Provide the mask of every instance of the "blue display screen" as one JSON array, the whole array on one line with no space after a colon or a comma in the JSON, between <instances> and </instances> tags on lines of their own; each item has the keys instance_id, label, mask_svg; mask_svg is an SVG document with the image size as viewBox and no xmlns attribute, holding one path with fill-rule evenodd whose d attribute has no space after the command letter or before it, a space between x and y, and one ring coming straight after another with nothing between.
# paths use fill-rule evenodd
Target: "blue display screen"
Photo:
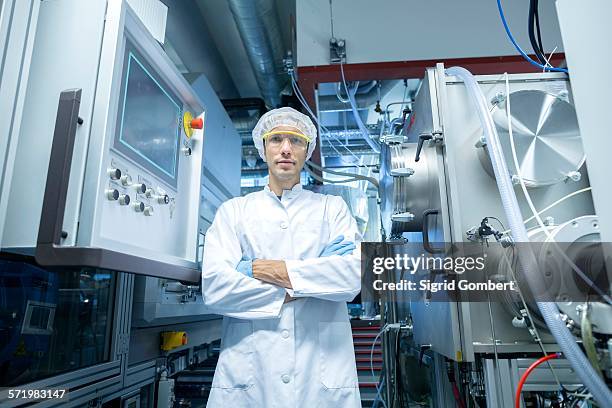
<instances>
[{"instance_id":1,"label":"blue display screen","mask_svg":"<svg viewBox=\"0 0 612 408\"><path fill-rule=\"evenodd\" d=\"M128 49L126 53L124 76L122 83L122 98L118 119L119 131L115 146L119 150L171 184L175 186L177 169L178 153L181 131L182 106L176 97L156 79L148 65L132 51Z\"/></svg>"}]
</instances>

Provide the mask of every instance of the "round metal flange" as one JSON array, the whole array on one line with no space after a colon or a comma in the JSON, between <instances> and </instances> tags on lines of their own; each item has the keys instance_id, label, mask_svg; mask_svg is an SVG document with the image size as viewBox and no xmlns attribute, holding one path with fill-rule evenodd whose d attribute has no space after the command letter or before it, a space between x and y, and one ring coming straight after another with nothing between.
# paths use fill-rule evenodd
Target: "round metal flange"
<instances>
[{"instance_id":1,"label":"round metal flange","mask_svg":"<svg viewBox=\"0 0 612 408\"><path fill-rule=\"evenodd\" d=\"M559 252L561 251L580 268L583 263L580 259L586 259L596 265L603 265L603 247L600 243L599 221L597 216L591 215L576 218L560 225L551 232L551 237L547 239L540 253L540 261L545 263L544 270L555 271L556 279L561 282L557 293L557 304L560 310L580 326L581 312L584 301L568 294L582 293L587 285L572 269L572 268ZM612 313L612 307L605 302L589 302L589 318L594 332L608 334L612 334L612 321L609 317ZM583 270L582 272L592 280L591 271ZM557 244L558 248L552 246Z\"/></svg>"},{"instance_id":2,"label":"round metal flange","mask_svg":"<svg viewBox=\"0 0 612 408\"><path fill-rule=\"evenodd\" d=\"M580 169L585 160L575 109L570 103L554 95L538 90L523 90L510 93L511 116L510 120L517 157L523 179L528 186L535 187L551 185L565 180ZM506 163L511 174L517 176L518 172L514 164L508 128L507 102L500 102L494 110L493 115ZM485 169L490 175L494 176L486 145L479 149L479 158Z\"/></svg>"}]
</instances>

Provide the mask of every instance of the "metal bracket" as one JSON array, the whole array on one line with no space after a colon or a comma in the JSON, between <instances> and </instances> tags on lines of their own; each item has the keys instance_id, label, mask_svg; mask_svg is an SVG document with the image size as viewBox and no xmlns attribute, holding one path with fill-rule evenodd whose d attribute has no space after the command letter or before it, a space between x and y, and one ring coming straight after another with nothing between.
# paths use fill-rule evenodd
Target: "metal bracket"
<instances>
[{"instance_id":1,"label":"metal bracket","mask_svg":"<svg viewBox=\"0 0 612 408\"><path fill-rule=\"evenodd\" d=\"M391 218L393 222L408 222L412 221L415 217L414 213L408 212L400 212L402 213L398 213L392 214Z\"/></svg>"},{"instance_id":2,"label":"metal bracket","mask_svg":"<svg viewBox=\"0 0 612 408\"><path fill-rule=\"evenodd\" d=\"M120 355L124 355L128 353L129 349L129 344L130 336L127 334L119 334L117 338L117 354Z\"/></svg>"},{"instance_id":3,"label":"metal bracket","mask_svg":"<svg viewBox=\"0 0 612 408\"><path fill-rule=\"evenodd\" d=\"M435 144L442 145L444 144L444 137L442 132L440 131L435 131L433 134L433 139L432 139Z\"/></svg>"},{"instance_id":4,"label":"metal bracket","mask_svg":"<svg viewBox=\"0 0 612 408\"><path fill-rule=\"evenodd\" d=\"M406 140L406 136L402 135L397 135L387 134L389 135L384 135L380 137L380 141L381 143L390 144L397 144L404 143Z\"/></svg>"},{"instance_id":5,"label":"metal bracket","mask_svg":"<svg viewBox=\"0 0 612 408\"><path fill-rule=\"evenodd\" d=\"M346 64L346 41L343 39L337 39L333 37L329 41L330 47L330 64Z\"/></svg>"},{"instance_id":6,"label":"metal bracket","mask_svg":"<svg viewBox=\"0 0 612 408\"><path fill-rule=\"evenodd\" d=\"M290 75L292 75L295 69L294 64L294 60L291 51L288 51L286 57L282 59L284 72L285 72Z\"/></svg>"}]
</instances>

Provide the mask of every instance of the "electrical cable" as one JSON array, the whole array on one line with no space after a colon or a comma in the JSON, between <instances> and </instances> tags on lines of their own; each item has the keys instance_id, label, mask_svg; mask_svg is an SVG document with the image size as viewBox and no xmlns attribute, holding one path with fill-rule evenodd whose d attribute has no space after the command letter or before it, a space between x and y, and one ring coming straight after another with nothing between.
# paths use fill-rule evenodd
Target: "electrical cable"
<instances>
[{"instance_id":1,"label":"electrical cable","mask_svg":"<svg viewBox=\"0 0 612 408\"><path fill-rule=\"evenodd\" d=\"M358 181L362 180L358 178L352 178L341 180L334 180L326 179L320 176L314 172L311 168L306 165L305 168L310 175L315 179L318 181L333 184L340 184L357 181Z\"/></svg>"},{"instance_id":2,"label":"electrical cable","mask_svg":"<svg viewBox=\"0 0 612 408\"><path fill-rule=\"evenodd\" d=\"M540 63L546 66L548 65L547 60L545 56L539 46L537 42L535 30L536 11L537 5L537 0L530 0L528 16L528 29L529 39L535 54L538 59Z\"/></svg>"},{"instance_id":3,"label":"electrical cable","mask_svg":"<svg viewBox=\"0 0 612 408\"><path fill-rule=\"evenodd\" d=\"M546 71L569 73L567 69L554 67L548 67L541 64L535 61L528 56L520 47L514 38L510 30L505 17L501 3L501 0L497 0L498 10L505 30L510 40L516 49L526 61L535 66Z\"/></svg>"},{"instance_id":4,"label":"electrical cable","mask_svg":"<svg viewBox=\"0 0 612 408\"><path fill-rule=\"evenodd\" d=\"M377 189L380 183L375 178L359 174L336 171L330 170L320 166L311 161L306 162L306 164L312 167L316 170L326 172L331 174L351 177L360 180L368 181L374 185Z\"/></svg>"},{"instance_id":5,"label":"electrical cable","mask_svg":"<svg viewBox=\"0 0 612 408\"><path fill-rule=\"evenodd\" d=\"M534 15L535 23L537 38L537 43L540 50L544 55L544 49L542 40L540 27L539 12L539 0L535 0L535 6Z\"/></svg>"},{"instance_id":6,"label":"electrical cable","mask_svg":"<svg viewBox=\"0 0 612 408\"><path fill-rule=\"evenodd\" d=\"M465 408L460 392L455 382L453 381L451 381L451 385L453 393L455 400L460 408Z\"/></svg>"},{"instance_id":7,"label":"electrical cable","mask_svg":"<svg viewBox=\"0 0 612 408\"><path fill-rule=\"evenodd\" d=\"M537 215L541 215L566 200L574 196L584 192L590 191L593 188L589 187L584 188L568 194L549 205L541 210L537 211ZM535 215L524 220L524 225L535 219ZM508 234L511 230L506 230L501 233Z\"/></svg>"},{"instance_id":8,"label":"electrical cable","mask_svg":"<svg viewBox=\"0 0 612 408\"><path fill-rule=\"evenodd\" d=\"M515 397L515 408L520 408L521 402L521 393L524 385L528 377L534 369L542 363L548 361L552 359L556 359L561 357L561 353L554 353L540 358L530 365L529 367L521 377L516 390Z\"/></svg>"}]
</instances>

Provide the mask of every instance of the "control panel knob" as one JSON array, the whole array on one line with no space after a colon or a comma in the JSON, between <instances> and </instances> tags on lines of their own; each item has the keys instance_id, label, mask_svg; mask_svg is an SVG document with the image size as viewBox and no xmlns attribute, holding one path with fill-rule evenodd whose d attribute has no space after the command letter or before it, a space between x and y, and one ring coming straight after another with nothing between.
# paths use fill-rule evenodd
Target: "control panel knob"
<instances>
[{"instance_id":1,"label":"control panel knob","mask_svg":"<svg viewBox=\"0 0 612 408\"><path fill-rule=\"evenodd\" d=\"M121 178L122 174L121 170L116 168L109 168L108 170L108 174L111 180L117 180Z\"/></svg>"},{"instance_id":2,"label":"control panel knob","mask_svg":"<svg viewBox=\"0 0 612 408\"><path fill-rule=\"evenodd\" d=\"M153 207L151 206L145 206L143 212L145 216L152 216L154 211Z\"/></svg>"},{"instance_id":3,"label":"control panel knob","mask_svg":"<svg viewBox=\"0 0 612 408\"><path fill-rule=\"evenodd\" d=\"M119 191L116 189L107 189L105 192L107 199L111 201L115 201L119 199Z\"/></svg>"},{"instance_id":4,"label":"control panel knob","mask_svg":"<svg viewBox=\"0 0 612 408\"><path fill-rule=\"evenodd\" d=\"M126 194L121 194L123 195L120 195L118 200L120 205L129 205L130 201L130 196Z\"/></svg>"},{"instance_id":5,"label":"control panel knob","mask_svg":"<svg viewBox=\"0 0 612 408\"><path fill-rule=\"evenodd\" d=\"M145 193L146 197L149 198L153 197L153 196L155 193L155 191L151 188L146 188Z\"/></svg>"},{"instance_id":6,"label":"control panel knob","mask_svg":"<svg viewBox=\"0 0 612 408\"><path fill-rule=\"evenodd\" d=\"M166 194L156 197L159 204L169 204L170 200L169 196Z\"/></svg>"},{"instance_id":7,"label":"control panel knob","mask_svg":"<svg viewBox=\"0 0 612 408\"><path fill-rule=\"evenodd\" d=\"M125 186L128 186L132 184L132 179L130 175L126 174L124 176L123 174L120 178L121 183Z\"/></svg>"},{"instance_id":8,"label":"control panel knob","mask_svg":"<svg viewBox=\"0 0 612 408\"><path fill-rule=\"evenodd\" d=\"M145 204L142 202L137 202L139 201L133 203L133 205L134 211L139 212L144 212L145 208Z\"/></svg>"},{"instance_id":9,"label":"control panel knob","mask_svg":"<svg viewBox=\"0 0 612 408\"><path fill-rule=\"evenodd\" d=\"M144 194L147 190L146 184L142 183L137 183L132 185L137 193L140 194Z\"/></svg>"}]
</instances>

